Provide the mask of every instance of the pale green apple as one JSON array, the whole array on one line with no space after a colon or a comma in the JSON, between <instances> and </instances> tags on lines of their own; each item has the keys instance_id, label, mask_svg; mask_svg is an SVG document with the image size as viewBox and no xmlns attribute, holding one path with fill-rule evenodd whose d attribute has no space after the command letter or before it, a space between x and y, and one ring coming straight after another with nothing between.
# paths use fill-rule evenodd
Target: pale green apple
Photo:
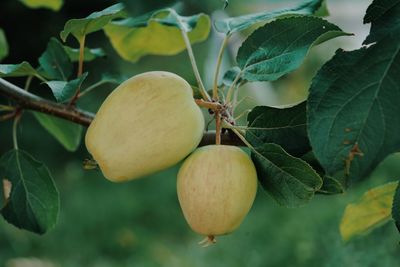
<instances>
[{"instance_id":1,"label":"pale green apple","mask_svg":"<svg viewBox=\"0 0 400 267\"><path fill-rule=\"evenodd\" d=\"M97 162L105 177L112 181L119 182L142 177L173 166L183 159L195 149L201 140L204 129L204 118L200 109L195 103L190 85L182 78L172 73L156 71L145 73L135 76L121 84L109 95L100 108L88 129L85 140L87 148Z\"/></svg>"},{"instance_id":2,"label":"pale green apple","mask_svg":"<svg viewBox=\"0 0 400 267\"><path fill-rule=\"evenodd\" d=\"M184 162L179 171L177 181L177 186L178 198L185 218L192 229L197 233L211 237L210 241L212 241L213 236L227 234L235 230L241 223L249 211L256 195L257 187L257 176L255 167L252 161L246 153L238 147L222 145L210 145L198 149L189 156Z\"/></svg>"}]
</instances>

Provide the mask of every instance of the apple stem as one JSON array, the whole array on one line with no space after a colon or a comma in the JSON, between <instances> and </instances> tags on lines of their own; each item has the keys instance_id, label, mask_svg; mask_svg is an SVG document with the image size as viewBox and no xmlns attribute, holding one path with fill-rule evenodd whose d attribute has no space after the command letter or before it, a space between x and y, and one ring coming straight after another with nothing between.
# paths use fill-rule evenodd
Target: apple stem
<instances>
[{"instance_id":1,"label":"apple stem","mask_svg":"<svg viewBox=\"0 0 400 267\"><path fill-rule=\"evenodd\" d=\"M218 102L205 101L202 99L195 99L196 104L201 107L206 108L213 111L215 115L216 125L216 132L215 141L216 145L220 145L221 144L222 124L222 119L226 116L227 116L231 117L227 106L222 104Z\"/></svg>"},{"instance_id":2,"label":"apple stem","mask_svg":"<svg viewBox=\"0 0 400 267\"><path fill-rule=\"evenodd\" d=\"M223 107L220 103L216 102L205 101L202 99L195 99L196 104L201 107L213 110L214 112L222 109Z\"/></svg>"},{"instance_id":3,"label":"apple stem","mask_svg":"<svg viewBox=\"0 0 400 267\"><path fill-rule=\"evenodd\" d=\"M207 247L216 243L216 239L214 235L209 235L206 237L197 244L202 245L202 247Z\"/></svg>"},{"instance_id":4,"label":"apple stem","mask_svg":"<svg viewBox=\"0 0 400 267\"><path fill-rule=\"evenodd\" d=\"M99 169L99 166L97 162L93 159L84 159L83 163L83 167L86 171L87 170Z\"/></svg>"},{"instance_id":5,"label":"apple stem","mask_svg":"<svg viewBox=\"0 0 400 267\"><path fill-rule=\"evenodd\" d=\"M221 143L221 116L220 111L216 111L215 113L216 125L216 145L220 145Z\"/></svg>"},{"instance_id":6,"label":"apple stem","mask_svg":"<svg viewBox=\"0 0 400 267\"><path fill-rule=\"evenodd\" d=\"M207 236L208 241L213 244L217 243L216 242L216 239L214 235L211 235Z\"/></svg>"}]
</instances>

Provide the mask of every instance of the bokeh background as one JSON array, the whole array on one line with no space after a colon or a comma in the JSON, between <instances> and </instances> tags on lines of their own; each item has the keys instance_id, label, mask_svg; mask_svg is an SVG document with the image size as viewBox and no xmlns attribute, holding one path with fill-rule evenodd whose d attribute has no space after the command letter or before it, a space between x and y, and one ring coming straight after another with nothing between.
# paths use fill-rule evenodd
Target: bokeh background
<instances>
[{"instance_id":1,"label":"bokeh background","mask_svg":"<svg viewBox=\"0 0 400 267\"><path fill-rule=\"evenodd\" d=\"M359 198L365 190L388 181L399 179L400 169L400 155L393 155L383 162L367 180L353 186L344 195L328 196L317 195L310 204L302 208L289 209L278 206L264 191L259 191L253 208L239 229L231 235L218 238L218 243L212 247L202 248L196 243L203 238L190 230L182 216L176 194L176 175L178 166L141 180L116 185L104 179L99 171L84 171L81 162L89 156L83 143L77 152L69 153L42 128L30 113L25 112L19 132L20 147L48 166L55 179L61 195L61 210L58 223L54 229L42 236L19 230L0 219L0 266L11 267L40 266L44 267L121 266L225 267L326 266L333 267L400 266L400 236L392 222L365 236L344 244L339 233L339 223L346 204ZM355 49L361 46L362 41L368 32L370 26L362 24L362 18L370 1L327 0L331 15L327 18L346 31L355 33L354 37L339 38L313 49L306 61L300 69L274 83L254 83L241 89L241 95L245 100L238 110L238 115L255 105L281 105L295 103L305 99L312 77L322 64L331 57L338 48ZM68 19L84 17L93 12L111 5L116 1L90 1L66 0L62 9L58 13L43 9L33 10L26 7L16 0L0 0L0 27L4 29L10 46L10 54L1 63L17 63L26 60L36 65L37 59L44 50L50 37L57 36ZM102 32L89 35L87 43L89 47L103 47L108 55L84 66L90 73L89 83L99 78L103 72L129 76L151 70L165 70L174 72L196 84L185 51L173 57L148 56L134 64L122 60L114 51ZM217 18L292 5L296 1L250 0L245 1L231 0L227 9L222 12L223 0L187 0L181 6L183 15L205 12ZM207 86L210 85L221 36L213 31L207 42L193 46ZM113 87L105 86L79 101L80 106L94 112ZM134 0L128 2L138 15L174 1ZM1 122L0 127L0 155L12 148L11 122ZM234 63L234 55L246 33L232 39L224 63L225 70ZM35 81L31 91L46 97L50 97L49 89ZM15 83L22 85L25 80L13 79ZM72 37L67 44L77 47Z\"/></svg>"}]
</instances>

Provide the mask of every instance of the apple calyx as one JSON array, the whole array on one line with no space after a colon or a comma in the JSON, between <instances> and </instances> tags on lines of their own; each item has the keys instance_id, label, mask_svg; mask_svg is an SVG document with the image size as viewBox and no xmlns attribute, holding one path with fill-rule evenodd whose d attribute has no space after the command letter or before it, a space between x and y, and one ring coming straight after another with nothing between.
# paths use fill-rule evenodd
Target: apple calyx
<instances>
[{"instance_id":1,"label":"apple calyx","mask_svg":"<svg viewBox=\"0 0 400 267\"><path fill-rule=\"evenodd\" d=\"M203 247L207 247L215 244L217 241L214 235L209 235L199 242L197 243Z\"/></svg>"}]
</instances>

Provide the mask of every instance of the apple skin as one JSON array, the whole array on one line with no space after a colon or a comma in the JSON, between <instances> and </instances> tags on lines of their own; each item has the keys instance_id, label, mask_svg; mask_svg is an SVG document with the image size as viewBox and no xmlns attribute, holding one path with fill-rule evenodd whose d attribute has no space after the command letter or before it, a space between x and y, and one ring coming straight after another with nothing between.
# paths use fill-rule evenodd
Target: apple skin
<instances>
[{"instance_id":1,"label":"apple skin","mask_svg":"<svg viewBox=\"0 0 400 267\"><path fill-rule=\"evenodd\" d=\"M192 229L199 234L209 236L209 237L231 233L239 226L249 211L255 198L257 190L257 176L255 166L247 154L238 147L222 145L210 145L195 150L184 162L179 171L177 181L177 188L178 198L185 218Z\"/></svg>"},{"instance_id":2,"label":"apple skin","mask_svg":"<svg viewBox=\"0 0 400 267\"><path fill-rule=\"evenodd\" d=\"M132 77L117 87L106 99L98 111L86 134L85 141L88 150L96 161L105 177L114 182L120 182L134 179L148 175L175 165L193 151L198 145L201 140L204 129L204 118L200 109L195 103L190 85L183 79L174 73L156 71L145 73Z\"/></svg>"}]
</instances>

